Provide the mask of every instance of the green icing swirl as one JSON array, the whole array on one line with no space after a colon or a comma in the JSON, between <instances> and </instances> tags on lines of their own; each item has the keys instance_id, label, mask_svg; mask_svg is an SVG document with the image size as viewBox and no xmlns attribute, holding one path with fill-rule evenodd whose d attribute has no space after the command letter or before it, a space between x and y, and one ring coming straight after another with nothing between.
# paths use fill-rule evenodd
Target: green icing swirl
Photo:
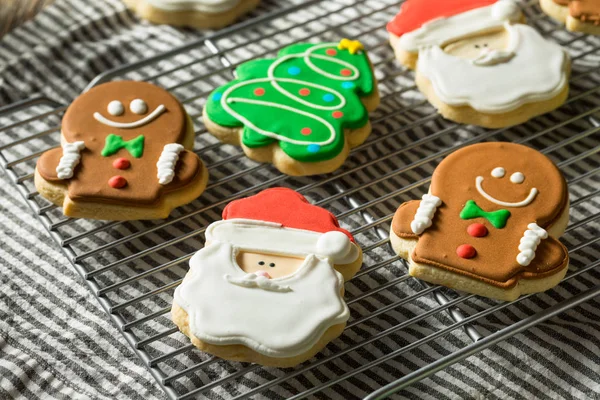
<instances>
[{"instance_id":1,"label":"green icing swirl","mask_svg":"<svg viewBox=\"0 0 600 400\"><path fill-rule=\"evenodd\" d=\"M206 111L209 119L219 125L227 127L244 127L242 143L249 148L263 147L277 141L282 150L293 159L303 162L312 162L328 160L338 156L344 147L344 129L356 129L364 126L368 120L368 113L360 98L373 93L375 84L368 58L363 50L352 55L347 49L339 49L337 43L305 44L292 45L281 50L276 59L261 59L242 64L236 69L237 79L213 91L206 104Z\"/></svg>"}]
</instances>

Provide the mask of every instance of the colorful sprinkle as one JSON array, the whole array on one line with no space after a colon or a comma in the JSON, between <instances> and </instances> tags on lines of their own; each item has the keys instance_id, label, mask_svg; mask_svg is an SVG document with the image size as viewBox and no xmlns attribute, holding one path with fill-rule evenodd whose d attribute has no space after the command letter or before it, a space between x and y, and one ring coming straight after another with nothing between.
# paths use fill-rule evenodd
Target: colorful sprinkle
<instances>
[{"instance_id":1,"label":"colorful sprinkle","mask_svg":"<svg viewBox=\"0 0 600 400\"><path fill-rule=\"evenodd\" d=\"M214 93L212 97L213 101L217 101L221 100L222 96L222 93L218 92L216 93Z\"/></svg>"},{"instance_id":2,"label":"colorful sprinkle","mask_svg":"<svg viewBox=\"0 0 600 400\"><path fill-rule=\"evenodd\" d=\"M307 148L308 152L313 153L317 153L320 149L320 145L316 144L309 144Z\"/></svg>"},{"instance_id":3,"label":"colorful sprinkle","mask_svg":"<svg viewBox=\"0 0 600 400\"><path fill-rule=\"evenodd\" d=\"M326 102L332 102L335 98L334 94L328 93L323 96L323 100Z\"/></svg>"},{"instance_id":4,"label":"colorful sprinkle","mask_svg":"<svg viewBox=\"0 0 600 400\"><path fill-rule=\"evenodd\" d=\"M296 75L300 74L301 70L299 67L295 66L292 66L288 68L288 73L291 75Z\"/></svg>"},{"instance_id":5,"label":"colorful sprinkle","mask_svg":"<svg viewBox=\"0 0 600 400\"><path fill-rule=\"evenodd\" d=\"M263 96L265 93L265 89L263 88L257 88L254 90L254 94L257 96Z\"/></svg>"},{"instance_id":6,"label":"colorful sprinkle","mask_svg":"<svg viewBox=\"0 0 600 400\"><path fill-rule=\"evenodd\" d=\"M484 224L480 223L473 223L467 227L467 231L470 236L477 237L484 237L488 234L488 230Z\"/></svg>"},{"instance_id":7,"label":"colorful sprinkle","mask_svg":"<svg viewBox=\"0 0 600 400\"><path fill-rule=\"evenodd\" d=\"M347 89L351 89L355 87L355 84L353 82L349 82L347 81L342 83L342 88Z\"/></svg>"},{"instance_id":8,"label":"colorful sprinkle","mask_svg":"<svg viewBox=\"0 0 600 400\"><path fill-rule=\"evenodd\" d=\"M340 72L340 74L344 76L348 76L352 75L352 71L349 69L342 69Z\"/></svg>"},{"instance_id":9,"label":"colorful sprinkle","mask_svg":"<svg viewBox=\"0 0 600 400\"><path fill-rule=\"evenodd\" d=\"M456 252L459 257L466 259L470 259L476 256L477 253L474 247L468 244L464 244L459 246L458 247L456 251Z\"/></svg>"},{"instance_id":10,"label":"colorful sprinkle","mask_svg":"<svg viewBox=\"0 0 600 400\"><path fill-rule=\"evenodd\" d=\"M112 165L113 165L114 168L122 170L128 169L130 166L130 162L128 159L124 158L119 158L115 160L114 160Z\"/></svg>"},{"instance_id":11,"label":"colorful sprinkle","mask_svg":"<svg viewBox=\"0 0 600 400\"><path fill-rule=\"evenodd\" d=\"M124 177L117 175L112 177L111 177L108 182L109 186L113 188L119 189L124 187L127 185L127 181Z\"/></svg>"},{"instance_id":12,"label":"colorful sprinkle","mask_svg":"<svg viewBox=\"0 0 600 400\"><path fill-rule=\"evenodd\" d=\"M332 114L333 118L334 118L338 119L343 117L344 116L343 112L339 111L334 111Z\"/></svg>"},{"instance_id":13,"label":"colorful sprinkle","mask_svg":"<svg viewBox=\"0 0 600 400\"><path fill-rule=\"evenodd\" d=\"M308 127L306 127L301 129L301 134L307 136L305 135L310 135L312 133L312 129Z\"/></svg>"},{"instance_id":14,"label":"colorful sprinkle","mask_svg":"<svg viewBox=\"0 0 600 400\"><path fill-rule=\"evenodd\" d=\"M337 55L337 51L335 49L331 48L326 50L326 54L330 56L334 56Z\"/></svg>"},{"instance_id":15,"label":"colorful sprinkle","mask_svg":"<svg viewBox=\"0 0 600 400\"><path fill-rule=\"evenodd\" d=\"M299 94L302 96L308 96L310 94L310 90L307 88L303 88L299 90Z\"/></svg>"}]
</instances>

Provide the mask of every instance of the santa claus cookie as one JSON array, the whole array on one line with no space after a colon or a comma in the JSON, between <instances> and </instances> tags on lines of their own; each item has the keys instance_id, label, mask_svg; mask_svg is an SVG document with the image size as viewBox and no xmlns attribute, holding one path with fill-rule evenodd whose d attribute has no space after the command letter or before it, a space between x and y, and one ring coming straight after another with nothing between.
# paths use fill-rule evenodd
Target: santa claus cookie
<instances>
[{"instance_id":1,"label":"santa claus cookie","mask_svg":"<svg viewBox=\"0 0 600 400\"><path fill-rule=\"evenodd\" d=\"M557 44L547 41L534 29L518 22L523 19L521 10L513 0L407 0L402 6L401 11L388 25L392 45L399 60L405 65L416 70L416 82L418 87L445 118L458 122L478 125L490 128L504 127L522 123L533 117L550 111L560 106L568 97L568 77L570 70L570 60L566 52Z\"/></svg>"},{"instance_id":2,"label":"santa claus cookie","mask_svg":"<svg viewBox=\"0 0 600 400\"><path fill-rule=\"evenodd\" d=\"M455 152L442 161L433 174L430 190L420 201L412 201L402 204L393 217L390 239L395 252L409 262L409 274L429 282L495 299L513 300L522 294L544 291L556 285L565 275L569 260L567 250L557 239L564 231L568 221L569 202L566 182L557 167L544 155L525 146L508 143L483 143L466 147Z\"/></svg>"},{"instance_id":3,"label":"santa claus cookie","mask_svg":"<svg viewBox=\"0 0 600 400\"><path fill-rule=\"evenodd\" d=\"M331 172L340 167L348 155L350 149L363 143L371 131L367 113L379 105L379 97L369 58L360 42L344 39L340 43L296 44L282 49L276 59L255 60L244 64L236 69L237 79L213 92L209 97L204 110L204 119L207 129L214 135L224 142L241 146L248 157L260 162L271 162L282 172L289 175L311 175Z\"/></svg>"},{"instance_id":4,"label":"santa claus cookie","mask_svg":"<svg viewBox=\"0 0 600 400\"><path fill-rule=\"evenodd\" d=\"M311 358L329 342L341 334L349 317L349 310L343 299L344 282L356 273L362 262L362 252L350 233L340 227L335 217L326 210L310 204L302 195L284 187L266 190L254 196L232 202L224 209L222 221L215 222L206 229L206 246L194 255L190 262L190 270L175 292L172 310L172 318L182 332L201 350L225 359L279 367L291 367Z\"/></svg>"},{"instance_id":5,"label":"santa claus cookie","mask_svg":"<svg viewBox=\"0 0 600 400\"><path fill-rule=\"evenodd\" d=\"M120 81L102 84L79 96L68 108L62 120L61 147L44 152L38 161L35 173L35 184L38 191L45 198L62 207L65 216L112 220L125 220L166 218L172 209L196 199L203 191L208 179L207 169L195 153L187 150L193 148L194 136L193 123L178 100L164 90L149 83L129 81Z\"/></svg>"},{"instance_id":6,"label":"santa claus cookie","mask_svg":"<svg viewBox=\"0 0 600 400\"><path fill-rule=\"evenodd\" d=\"M232 23L241 16L252 10L259 4L260 0L124 0L125 4L134 11L142 18L154 23L193 27L201 29L216 29L224 27Z\"/></svg>"},{"instance_id":7,"label":"santa claus cookie","mask_svg":"<svg viewBox=\"0 0 600 400\"><path fill-rule=\"evenodd\" d=\"M566 24L567 29L571 31L580 32L591 34L600 35L600 1L596 0L540 0L540 6L545 13L562 23Z\"/></svg>"}]
</instances>

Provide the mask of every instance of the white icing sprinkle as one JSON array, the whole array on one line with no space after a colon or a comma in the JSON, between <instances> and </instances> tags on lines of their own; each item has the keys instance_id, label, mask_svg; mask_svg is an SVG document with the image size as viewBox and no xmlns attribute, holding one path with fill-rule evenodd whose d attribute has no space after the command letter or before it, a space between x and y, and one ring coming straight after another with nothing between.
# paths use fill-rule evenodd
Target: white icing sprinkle
<instances>
[{"instance_id":1,"label":"white icing sprinkle","mask_svg":"<svg viewBox=\"0 0 600 400\"><path fill-rule=\"evenodd\" d=\"M85 149L85 145L83 141L77 141L70 143L64 143L62 146L63 154L59 161L57 168L56 166L57 177L60 179L68 179L72 177L74 172L75 167L79 164L81 157L80 152Z\"/></svg>"},{"instance_id":2,"label":"white icing sprinkle","mask_svg":"<svg viewBox=\"0 0 600 400\"><path fill-rule=\"evenodd\" d=\"M513 183L519 184L523 182L525 179L525 177L523 173L519 172L516 172L511 175L510 180Z\"/></svg>"},{"instance_id":3,"label":"white icing sprinkle","mask_svg":"<svg viewBox=\"0 0 600 400\"><path fill-rule=\"evenodd\" d=\"M183 151L184 147L180 144L175 143L171 143L164 146L164 148L161 154L157 163L158 172L157 176L161 185L165 185L171 182L175 175L175 166L179 158L179 153Z\"/></svg>"},{"instance_id":4,"label":"white icing sprinkle","mask_svg":"<svg viewBox=\"0 0 600 400\"><path fill-rule=\"evenodd\" d=\"M518 263L523 266L528 266L535 257L535 252L541 240L548 238L548 233L542 228L535 223L530 223L527 228L522 237L518 249L520 251L516 258Z\"/></svg>"},{"instance_id":5,"label":"white icing sprinkle","mask_svg":"<svg viewBox=\"0 0 600 400\"><path fill-rule=\"evenodd\" d=\"M501 178L505 176L505 169L501 167L497 167L493 169L491 173L491 176L495 178Z\"/></svg>"},{"instance_id":6,"label":"white icing sprinkle","mask_svg":"<svg viewBox=\"0 0 600 400\"><path fill-rule=\"evenodd\" d=\"M420 234L426 229L432 225L432 219L437 209L442 203L441 199L436 196L428 194L424 194L415 215L414 219L411 223L411 227L412 231L416 234Z\"/></svg>"}]
</instances>

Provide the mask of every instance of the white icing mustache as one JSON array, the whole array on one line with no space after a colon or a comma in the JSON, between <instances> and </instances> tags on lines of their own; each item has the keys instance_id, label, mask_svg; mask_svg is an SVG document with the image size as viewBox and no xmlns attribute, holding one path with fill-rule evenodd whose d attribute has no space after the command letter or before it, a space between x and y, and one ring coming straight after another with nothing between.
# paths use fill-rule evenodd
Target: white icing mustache
<instances>
[{"instance_id":1,"label":"white icing mustache","mask_svg":"<svg viewBox=\"0 0 600 400\"><path fill-rule=\"evenodd\" d=\"M490 66L506 62L513 58L515 55L515 53L511 51L493 50L483 49L478 57L472 60L472 64L480 66Z\"/></svg>"},{"instance_id":2,"label":"white icing mustache","mask_svg":"<svg viewBox=\"0 0 600 400\"><path fill-rule=\"evenodd\" d=\"M227 273L224 277L229 283L239 286L250 288L258 288L263 289L268 291L281 292L289 292L293 290L288 286L281 285L275 281L272 280L264 276L258 275L254 273L249 273L244 276L239 278L233 277Z\"/></svg>"}]
</instances>

